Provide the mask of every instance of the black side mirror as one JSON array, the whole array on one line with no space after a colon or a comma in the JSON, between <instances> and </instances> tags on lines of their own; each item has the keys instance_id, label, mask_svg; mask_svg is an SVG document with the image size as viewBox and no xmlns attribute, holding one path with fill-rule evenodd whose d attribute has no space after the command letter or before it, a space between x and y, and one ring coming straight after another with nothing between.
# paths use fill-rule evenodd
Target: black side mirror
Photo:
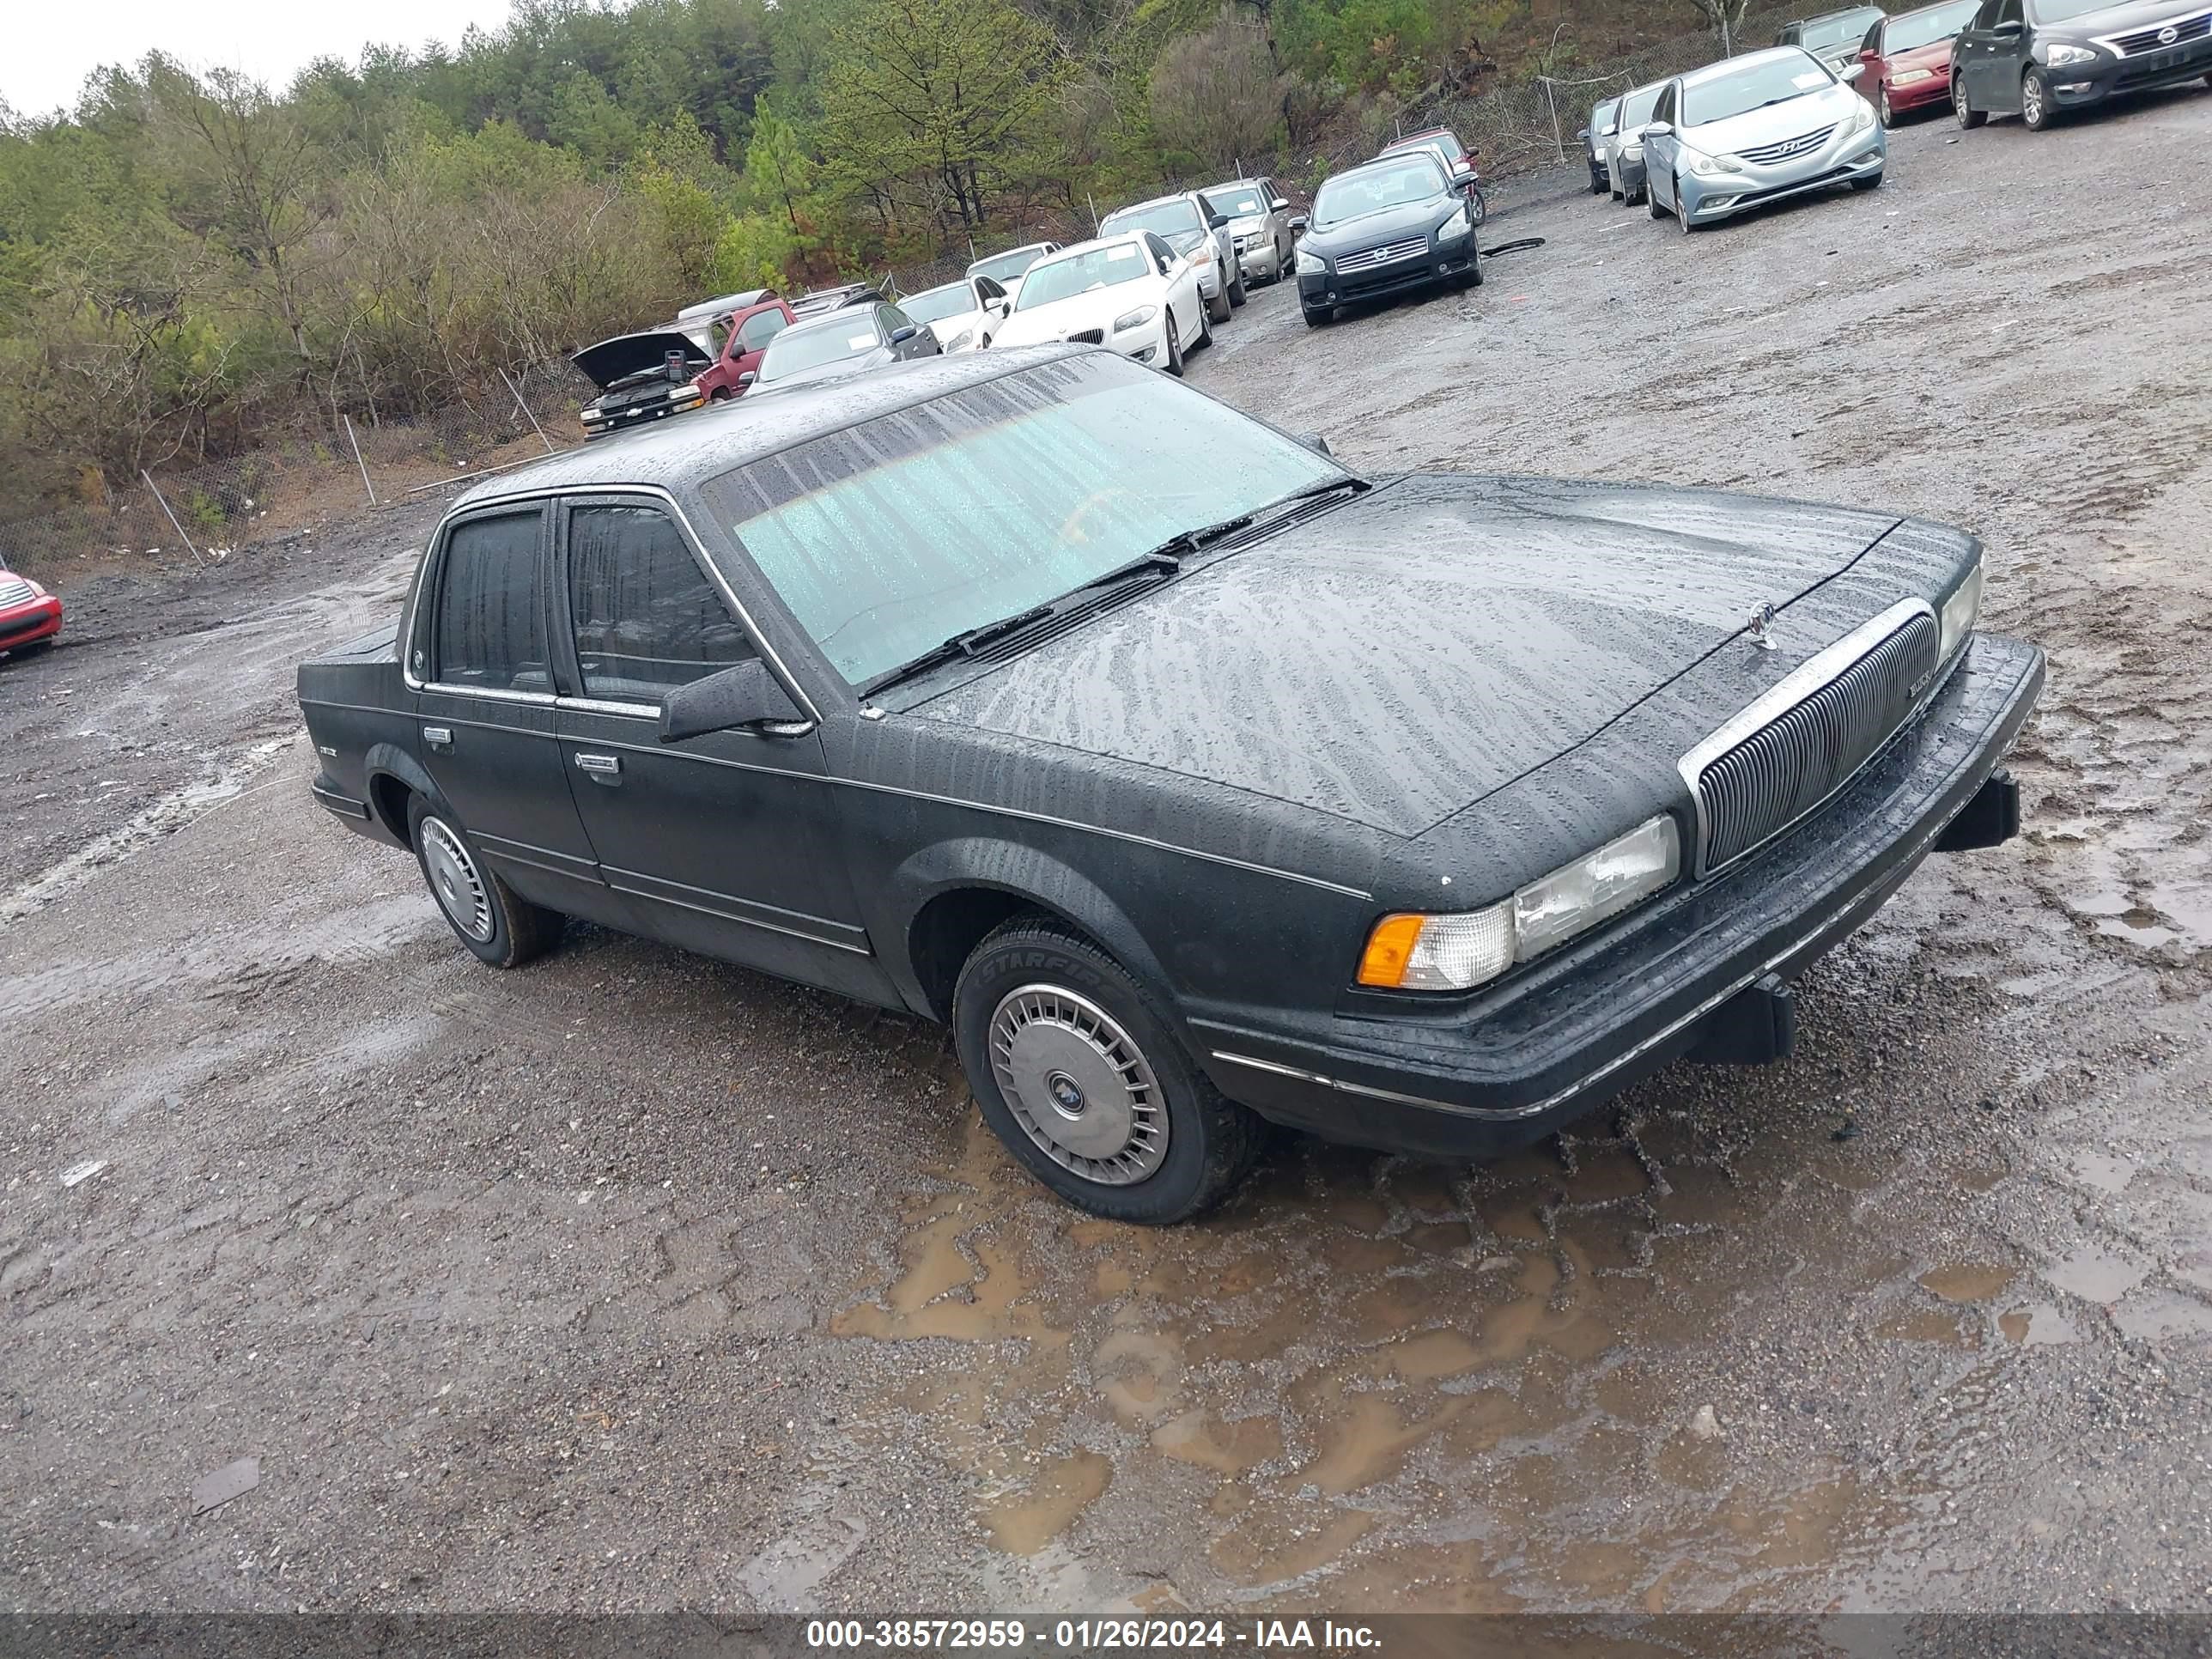
<instances>
[{"instance_id":1,"label":"black side mirror","mask_svg":"<svg viewBox=\"0 0 2212 1659\"><path fill-rule=\"evenodd\" d=\"M746 727L763 727L772 735L790 736L811 729L811 724L759 659L753 659L671 690L662 701L660 740L664 743L678 742L708 733Z\"/></svg>"},{"instance_id":2,"label":"black side mirror","mask_svg":"<svg viewBox=\"0 0 2212 1659\"><path fill-rule=\"evenodd\" d=\"M1210 228L1218 229L1226 226L1230 222L1226 216L1218 212L1210 212L1208 216L1208 224Z\"/></svg>"},{"instance_id":3,"label":"black side mirror","mask_svg":"<svg viewBox=\"0 0 2212 1659\"><path fill-rule=\"evenodd\" d=\"M1319 434L1308 433L1295 434L1297 442L1322 455L1333 457L1333 453L1325 438Z\"/></svg>"}]
</instances>

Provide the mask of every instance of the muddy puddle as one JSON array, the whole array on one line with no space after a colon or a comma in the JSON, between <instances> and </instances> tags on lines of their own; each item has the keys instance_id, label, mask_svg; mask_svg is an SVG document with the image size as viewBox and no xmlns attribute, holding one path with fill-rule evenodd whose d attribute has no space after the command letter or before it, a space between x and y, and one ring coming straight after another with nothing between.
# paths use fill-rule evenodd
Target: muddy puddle
<instances>
[{"instance_id":1,"label":"muddy puddle","mask_svg":"<svg viewBox=\"0 0 2212 1659\"><path fill-rule=\"evenodd\" d=\"M974 1528L992 1553L1018 1560L1110 1555L1197 1605L1344 1595L1403 1608L1766 1608L1856 1553L1878 1559L1914 1494L1867 1474L1842 1420L1823 1434L1837 1376L1762 1375L1755 1341L1732 1376L1706 1368L1777 1279L1794 1279L1831 1312L1836 1342L1910 1348L1954 1370L2068 1336L2056 1310L2019 1304L2015 1269L1995 1260L1913 1261L1857 1215L1881 1160L1805 1178L1831 1148L1771 1136L1735 1149L1710 1143L1681 1119L1631 1120L1618 1138L1571 1138L1471 1172L1291 1142L1228 1212L1200 1226L1153 1231L1080 1218L1039 1193L969 1111L959 1158L906 1197L893 1252L860 1274L830 1328L836 1337L895 1346L898 1382L872 1397L851 1425L863 1445L931 1448L972 1498ZM1824 1455L1762 1455L1778 1412Z\"/></svg>"}]
</instances>

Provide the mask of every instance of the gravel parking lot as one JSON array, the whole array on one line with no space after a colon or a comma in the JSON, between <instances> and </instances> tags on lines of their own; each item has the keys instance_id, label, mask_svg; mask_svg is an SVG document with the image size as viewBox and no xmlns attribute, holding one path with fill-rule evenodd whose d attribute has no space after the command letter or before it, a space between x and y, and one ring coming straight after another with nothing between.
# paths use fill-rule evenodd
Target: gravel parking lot
<instances>
[{"instance_id":1,"label":"gravel parking lot","mask_svg":"<svg viewBox=\"0 0 2212 1659\"><path fill-rule=\"evenodd\" d=\"M64 647L0 670L1 1280L10 1340L0 1376L0 1599L14 1608L1075 1609L1114 1606L1484 1609L2212 1608L2212 471L2211 95L2192 90L2044 135L1930 123L1895 134L1888 185L1688 237L1551 179L1498 198L1488 240L1545 239L1494 261L1484 288L1304 329L1288 288L1261 290L1191 368L1194 382L1379 471L1438 466L1689 482L1909 510L1976 527L1992 549L1986 623L2046 647L2051 689L2017 758L2030 827L2008 848L1936 860L1808 983L1800 1053L1768 1071L1669 1070L1571 1135L1494 1167L1434 1168L1287 1139L1252 1186L1209 1223L1154 1233L1082 1219L1028 1182L983 1130L938 1030L590 929L525 973L490 974L458 949L408 860L350 838L313 805L289 676L298 657L386 613L436 507L391 510L200 577L91 584ZM191 1483L239 1457L259 1457L259 1487L195 1519Z\"/></svg>"}]
</instances>

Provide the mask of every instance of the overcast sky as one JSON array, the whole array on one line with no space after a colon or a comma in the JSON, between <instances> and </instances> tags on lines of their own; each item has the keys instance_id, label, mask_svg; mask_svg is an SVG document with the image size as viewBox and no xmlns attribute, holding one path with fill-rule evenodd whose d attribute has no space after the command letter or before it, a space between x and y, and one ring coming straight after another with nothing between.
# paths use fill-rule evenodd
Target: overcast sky
<instances>
[{"instance_id":1,"label":"overcast sky","mask_svg":"<svg viewBox=\"0 0 2212 1659\"><path fill-rule=\"evenodd\" d=\"M0 97L21 114L37 115L74 104L85 76L103 63L134 63L149 50L162 50L191 67L235 66L280 89L295 72L319 55L354 60L370 39L416 47L433 38L455 46L470 23L495 27L506 20L509 0L381 0L359 7L319 0L5 0L4 45L0 45Z\"/></svg>"}]
</instances>

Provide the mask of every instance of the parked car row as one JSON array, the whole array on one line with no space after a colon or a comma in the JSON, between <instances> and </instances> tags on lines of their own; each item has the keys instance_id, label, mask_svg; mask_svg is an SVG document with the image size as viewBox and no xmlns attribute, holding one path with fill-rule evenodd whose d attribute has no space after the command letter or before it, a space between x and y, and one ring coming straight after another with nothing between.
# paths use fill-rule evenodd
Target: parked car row
<instances>
[{"instance_id":1,"label":"parked car row","mask_svg":"<svg viewBox=\"0 0 2212 1659\"><path fill-rule=\"evenodd\" d=\"M1948 103L1963 128L1978 128L1993 115L2018 114L2030 130L2041 131L2064 112L2088 107L2116 94L2212 82L2212 8L2197 0L1943 0L1892 15L1873 5L1849 8L1784 24L1773 46L1639 87L1595 105L1582 137L1593 191L1629 204L1644 199L1654 219L1671 216L1684 230L1790 196L1843 185L1868 191L1881 185L1887 158L1886 132L1916 114Z\"/></svg>"}]
</instances>

